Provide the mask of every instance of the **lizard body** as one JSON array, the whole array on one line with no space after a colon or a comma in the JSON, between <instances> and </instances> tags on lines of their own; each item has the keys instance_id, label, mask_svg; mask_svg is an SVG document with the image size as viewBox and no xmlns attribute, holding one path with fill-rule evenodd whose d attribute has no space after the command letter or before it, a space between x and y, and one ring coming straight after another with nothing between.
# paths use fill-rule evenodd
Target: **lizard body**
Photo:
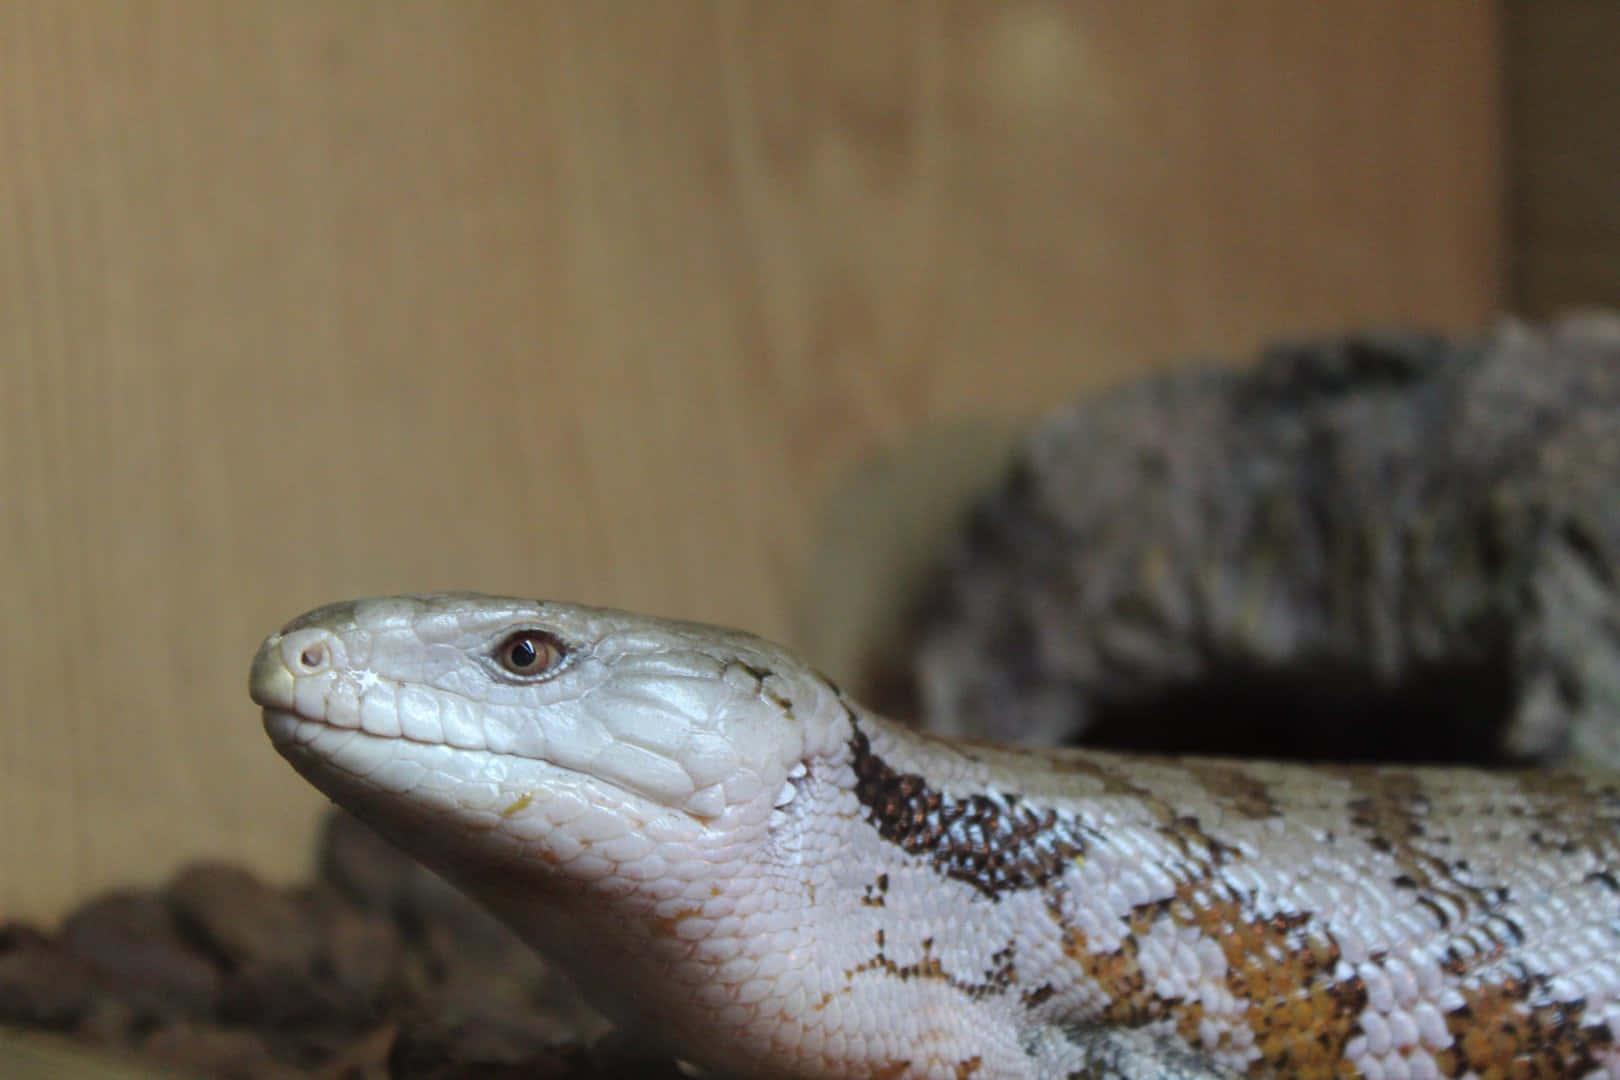
<instances>
[{"instance_id":1,"label":"lizard body","mask_svg":"<svg viewBox=\"0 0 1620 1080\"><path fill-rule=\"evenodd\" d=\"M275 747L316 786L496 912L534 946L566 967L602 1011L677 1055L721 1075L934 1077L1620 1076L1620 779L1569 774L1491 774L1463 769L1336 767L1006 748L930 737L871 714L785 650L743 633L599 609L457 593L339 603L303 616L264 642L250 680Z\"/></svg>"}]
</instances>

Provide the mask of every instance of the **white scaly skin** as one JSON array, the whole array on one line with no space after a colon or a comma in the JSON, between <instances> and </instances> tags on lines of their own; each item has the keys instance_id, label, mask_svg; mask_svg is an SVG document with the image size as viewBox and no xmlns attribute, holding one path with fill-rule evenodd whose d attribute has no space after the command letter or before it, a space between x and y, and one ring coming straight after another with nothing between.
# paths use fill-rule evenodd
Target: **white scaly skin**
<instances>
[{"instance_id":1,"label":"white scaly skin","mask_svg":"<svg viewBox=\"0 0 1620 1080\"><path fill-rule=\"evenodd\" d=\"M872 716L787 652L746 634L605 610L462 594L356 601L310 612L267 640L253 663L252 690L274 744L308 780L495 911L536 948L566 966L601 1010L678 1056L728 1076L1102 1077L1587 1075L1620 1078L1620 793L1613 779L1511 777L1458 770L1376 770L1143 758L1074 751L1041 754L935 740ZM536 670L514 675L502 662L516 639L541 643Z\"/></svg>"}]
</instances>

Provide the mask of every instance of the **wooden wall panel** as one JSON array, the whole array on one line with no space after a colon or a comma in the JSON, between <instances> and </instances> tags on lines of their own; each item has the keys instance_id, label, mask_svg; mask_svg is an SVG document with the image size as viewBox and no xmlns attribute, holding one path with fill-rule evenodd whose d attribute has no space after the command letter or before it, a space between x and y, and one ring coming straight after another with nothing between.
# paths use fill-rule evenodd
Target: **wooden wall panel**
<instances>
[{"instance_id":1,"label":"wooden wall panel","mask_svg":"<svg viewBox=\"0 0 1620 1080\"><path fill-rule=\"evenodd\" d=\"M1273 333L1400 319L1475 327L1495 308L1498 276L1495 6L1482 3L971 4L272 2L12 2L0 6L0 693L0 917L48 916L94 887L156 880L196 854L234 855L283 876L300 867L318 800L268 750L242 686L259 635L311 604L356 593L460 586L576 598L734 622L785 636L820 504L852 466L947 417L1029 415L1078 391L1193 351L1235 350Z\"/></svg>"},{"instance_id":2,"label":"wooden wall panel","mask_svg":"<svg viewBox=\"0 0 1620 1080\"><path fill-rule=\"evenodd\" d=\"M1508 59L1510 235L1509 280L1513 307L1545 317L1570 308L1620 308L1620 128L1620 63L1620 5L1568 3L1504 3L1505 53Z\"/></svg>"}]
</instances>

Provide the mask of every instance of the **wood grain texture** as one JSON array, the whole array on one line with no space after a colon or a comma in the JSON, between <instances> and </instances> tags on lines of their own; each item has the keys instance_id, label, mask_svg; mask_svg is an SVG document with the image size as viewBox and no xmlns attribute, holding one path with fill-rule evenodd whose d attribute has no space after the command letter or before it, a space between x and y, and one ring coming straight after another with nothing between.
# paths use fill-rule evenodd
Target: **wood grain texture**
<instances>
[{"instance_id":1,"label":"wood grain texture","mask_svg":"<svg viewBox=\"0 0 1620 1080\"><path fill-rule=\"evenodd\" d=\"M627 605L789 634L789 602L812 547L816 507L851 466L948 416L1024 416L1088 387L1187 353L1238 349L1274 333L1408 318L1451 328L1478 325L1496 306L1499 267L1494 4L1204 5L643 4L130 2L86 5L20 0L0 6L0 581L0 706L0 917L51 915L95 887L159 879L194 854L232 855L282 875L300 867L317 803L267 749L243 690L245 666L260 635L313 603L358 593L464 587Z\"/></svg>"}]
</instances>

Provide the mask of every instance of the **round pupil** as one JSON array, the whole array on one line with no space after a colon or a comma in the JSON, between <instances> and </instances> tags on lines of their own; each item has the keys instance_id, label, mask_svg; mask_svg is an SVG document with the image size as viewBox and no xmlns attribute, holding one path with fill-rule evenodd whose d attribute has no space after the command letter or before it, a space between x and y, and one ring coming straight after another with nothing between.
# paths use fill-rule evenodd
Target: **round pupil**
<instances>
[{"instance_id":1,"label":"round pupil","mask_svg":"<svg viewBox=\"0 0 1620 1080\"><path fill-rule=\"evenodd\" d=\"M510 647L509 658L514 667L526 668L534 664L537 659L537 651L532 641L527 637L516 640Z\"/></svg>"}]
</instances>

